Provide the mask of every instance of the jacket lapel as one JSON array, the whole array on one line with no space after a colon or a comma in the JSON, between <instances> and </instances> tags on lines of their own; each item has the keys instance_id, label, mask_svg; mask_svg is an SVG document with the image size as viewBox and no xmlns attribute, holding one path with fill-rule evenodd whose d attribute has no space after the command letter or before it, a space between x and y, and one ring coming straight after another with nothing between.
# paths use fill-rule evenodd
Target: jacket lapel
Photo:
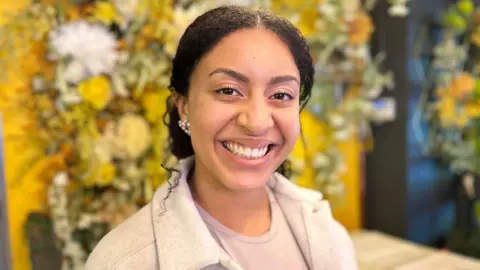
<instances>
[{"instance_id":1,"label":"jacket lapel","mask_svg":"<svg viewBox=\"0 0 480 270\"><path fill-rule=\"evenodd\" d=\"M156 193L151 203L152 209L151 210L159 264L161 270L198 270L220 262L220 249L201 218L193 201L187 182L186 176L193 161L192 159L181 160L178 169L179 173L169 179L169 181L178 181L178 186L176 186L166 198L169 191L169 185L163 185Z\"/></svg>"},{"instance_id":2,"label":"jacket lapel","mask_svg":"<svg viewBox=\"0 0 480 270\"><path fill-rule=\"evenodd\" d=\"M334 223L329 204L327 201L321 201L313 205L304 205L303 212L308 241L312 255L313 270L321 270L340 269L338 264L336 255L333 244L333 233L330 226Z\"/></svg>"},{"instance_id":3,"label":"jacket lapel","mask_svg":"<svg viewBox=\"0 0 480 270\"><path fill-rule=\"evenodd\" d=\"M328 202L323 200L320 193L298 187L280 174L276 174L270 185L274 190L278 201L281 207L308 265L310 270L325 270L338 269L335 260L332 243L332 238L330 226L333 222Z\"/></svg>"}]
</instances>

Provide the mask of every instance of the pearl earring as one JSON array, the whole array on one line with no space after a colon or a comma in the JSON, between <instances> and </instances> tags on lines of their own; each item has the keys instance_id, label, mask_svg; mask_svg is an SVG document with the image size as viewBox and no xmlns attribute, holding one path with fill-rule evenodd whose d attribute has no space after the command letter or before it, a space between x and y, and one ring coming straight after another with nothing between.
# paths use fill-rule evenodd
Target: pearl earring
<instances>
[{"instance_id":1,"label":"pearl earring","mask_svg":"<svg viewBox=\"0 0 480 270\"><path fill-rule=\"evenodd\" d=\"M188 121L189 120L179 120L178 123L179 127L188 135L190 136L191 135L190 124Z\"/></svg>"}]
</instances>

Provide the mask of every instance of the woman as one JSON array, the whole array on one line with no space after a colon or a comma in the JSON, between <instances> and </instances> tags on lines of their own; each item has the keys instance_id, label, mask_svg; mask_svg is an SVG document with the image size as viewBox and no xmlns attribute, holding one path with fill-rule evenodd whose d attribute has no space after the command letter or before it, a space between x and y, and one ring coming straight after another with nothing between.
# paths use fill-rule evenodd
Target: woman
<instances>
[{"instance_id":1,"label":"woman","mask_svg":"<svg viewBox=\"0 0 480 270\"><path fill-rule=\"evenodd\" d=\"M210 11L199 17L188 27L181 39L173 63L171 83L173 105L168 111L171 151L180 161L168 183L157 190L152 202L104 237L89 257L86 269L159 269L164 270L233 269L356 269L353 248L347 232L333 219L327 201L322 201L319 193L297 187L276 171L286 171L282 165L294 146L300 133L299 113L309 98L313 82L313 71L312 59L304 39L295 27L285 20L267 12L238 7L221 7Z\"/></svg>"}]
</instances>

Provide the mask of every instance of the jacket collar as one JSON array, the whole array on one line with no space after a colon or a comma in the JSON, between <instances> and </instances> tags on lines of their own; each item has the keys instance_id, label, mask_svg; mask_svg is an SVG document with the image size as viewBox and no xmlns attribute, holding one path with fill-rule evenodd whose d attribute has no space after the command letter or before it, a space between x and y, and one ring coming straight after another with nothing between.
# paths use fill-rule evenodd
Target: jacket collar
<instances>
[{"instance_id":1,"label":"jacket collar","mask_svg":"<svg viewBox=\"0 0 480 270\"><path fill-rule=\"evenodd\" d=\"M152 219L157 248L157 252L159 263L159 268L163 270L173 270L177 269L194 270L201 269L209 265L218 263L220 259L220 249L214 238L210 234L208 229L202 220L195 206L186 178L189 171L193 163L192 157L179 162L168 182L157 190L152 201Z\"/></svg>"},{"instance_id":2,"label":"jacket collar","mask_svg":"<svg viewBox=\"0 0 480 270\"><path fill-rule=\"evenodd\" d=\"M201 269L210 265L221 264L227 269L236 270L242 270L218 245L200 216L193 200L187 181L187 176L194 162L193 156L180 161L169 181L157 190L151 203L152 219L156 243L159 266L161 270L174 270L178 269L195 270ZM320 193L298 187L280 174L276 174L267 182L274 192L288 222L311 269L323 269L323 267L317 267L320 262L314 262L311 253L317 251L312 249L312 245L317 246L311 240L313 231L319 230L308 226L312 213L319 211L329 213L321 202L322 197ZM328 249L328 245L322 244L321 249ZM329 214L321 216L328 218ZM175 188L169 188L175 184Z\"/></svg>"}]
</instances>

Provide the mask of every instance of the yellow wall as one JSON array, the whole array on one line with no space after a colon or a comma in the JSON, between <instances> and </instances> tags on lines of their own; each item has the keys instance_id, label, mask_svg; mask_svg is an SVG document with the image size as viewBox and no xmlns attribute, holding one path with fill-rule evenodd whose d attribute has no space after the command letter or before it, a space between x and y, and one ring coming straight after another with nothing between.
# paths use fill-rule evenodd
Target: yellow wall
<instances>
[{"instance_id":1,"label":"yellow wall","mask_svg":"<svg viewBox=\"0 0 480 270\"><path fill-rule=\"evenodd\" d=\"M361 199L362 175L361 162L360 158L362 154L361 152L363 148L360 141L356 138L338 145L345 156L346 162L348 168L343 178L346 188L344 201L335 206L333 213L336 219L345 226L348 230L353 231L362 227L362 210Z\"/></svg>"},{"instance_id":2,"label":"yellow wall","mask_svg":"<svg viewBox=\"0 0 480 270\"><path fill-rule=\"evenodd\" d=\"M4 121L5 139L5 164L8 187L7 191L10 226L12 255L13 255L13 266L15 270L20 269L31 269L28 257L28 244L24 235L24 223L29 212L41 209L42 202L45 201L45 192L46 182L42 181L36 173L38 165L25 177L20 182L16 176L21 169L25 162L40 154L41 150L39 146L32 142L26 141L20 141L18 136L22 134L19 127L22 125L28 125L32 118L27 111L17 108L13 108L11 103L5 101L9 100L20 99L25 97L22 92L28 82L23 72L10 74L10 78L8 84L0 83L0 109ZM6 11L13 12L25 6L30 1L24 0L0 0L0 11ZM0 24L5 22L6 16L0 16ZM35 59L30 59L29 64L35 66Z\"/></svg>"},{"instance_id":3,"label":"yellow wall","mask_svg":"<svg viewBox=\"0 0 480 270\"><path fill-rule=\"evenodd\" d=\"M34 118L24 107L14 108L5 100L25 99L24 90L29 83L27 76L33 70L11 74L8 84L0 84L0 110L3 115L6 139L5 152L6 162L5 166L8 185L7 191L13 261L14 270L27 270L31 268L28 256L28 244L25 237L23 227L29 212L41 210L45 202L46 188L49 181L48 177L42 176L38 173L46 166L51 166L49 161L38 164L22 179L18 179L19 172L27 162L41 153L41 146L31 141L20 141L17 135L21 135L20 125L29 125ZM360 166L359 159L361 148L359 142L354 140L340 145L347 157L348 171L344 178L347 188L347 195L344 204L334 208L334 214L348 229L353 230L361 227L360 182ZM25 0L0 0L0 11L16 11L30 2ZM34 64L40 60L32 56L26 59L30 68L41 65ZM0 24L5 22L5 17L0 16ZM35 130L30 131L33 135Z\"/></svg>"},{"instance_id":4,"label":"yellow wall","mask_svg":"<svg viewBox=\"0 0 480 270\"><path fill-rule=\"evenodd\" d=\"M340 200L335 200L332 204L333 213L336 219L346 227L349 231L353 231L362 227L362 215L361 194L361 175L362 175L360 159L363 147L358 139L352 139L337 145L344 156L347 168L346 172L341 176L345 184L345 196ZM324 127L309 111L304 111L301 115L301 121L303 134L307 142L313 145L319 134L324 134ZM314 175L314 169L308 166L300 176L297 183L298 185L309 188L315 188ZM299 140L293 151L293 156L300 158L305 157L305 148L302 141Z\"/></svg>"}]
</instances>

